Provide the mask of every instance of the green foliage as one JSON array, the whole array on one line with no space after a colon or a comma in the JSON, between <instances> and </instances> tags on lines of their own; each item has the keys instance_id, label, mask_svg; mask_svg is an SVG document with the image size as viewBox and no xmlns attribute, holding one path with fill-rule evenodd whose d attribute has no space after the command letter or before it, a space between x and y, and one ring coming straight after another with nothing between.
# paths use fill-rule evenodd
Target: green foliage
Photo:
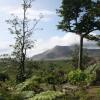
<instances>
[{"instance_id":1,"label":"green foliage","mask_svg":"<svg viewBox=\"0 0 100 100\"><path fill-rule=\"evenodd\" d=\"M0 82L0 100L24 100L22 95L21 94L17 94L15 90L14 91L13 87L10 86L3 82Z\"/></svg>"},{"instance_id":2,"label":"green foliage","mask_svg":"<svg viewBox=\"0 0 100 100\"><path fill-rule=\"evenodd\" d=\"M67 32L70 32L78 34L80 37L80 46L79 61L79 65L78 67L83 70L82 61L83 61L82 56L83 58L83 38L86 38L92 40L100 40L99 38L95 36L90 34L92 32L96 30L100 30L100 13L98 13L98 10L100 10L100 7L98 7L100 4L100 2L97 0L93 1L95 0L62 0L62 4L58 11L58 13L61 18L61 20L58 25L58 29L60 29Z\"/></svg>"},{"instance_id":3,"label":"green foliage","mask_svg":"<svg viewBox=\"0 0 100 100\"><path fill-rule=\"evenodd\" d=\"M42 92L43 93L37 94L36 96L33 97L34 97L28 100L58 100L57 98L60 98L64 96L64 94L58 91L46 91L46 92ZM59 100L60 100L60 99Z\"/></svg>"},{"instance_id":4,"label":"green foliage","mask_svg":"<svg viewBox=\"0 0 100 100\"><path fill-rule=\"evenodd\" d=\"M71 65L71 61L36 61L35 63L31 61L29 63L27 60L27 67L25 68L29 69L28 68L32 71L25 81L21 83L16 85L17 84L12 84L12 81L13 83L16 81L13 81L14 79L15 78L14 75L17 69L15 69L15 65L13 68L13 64L8 67L8 66L1 70L0 71L5 72L10 76L10 80L5 82L1 82L0 85L0 100L35 100L34 98L36 98L36 100L91 100L90 98L91 98L88 92L86 96L86 91L81 90L74 94L68 90L68 93L70 94L66 94L66 95L61 92L59 92L63 95L57 96L59 95L55 94L61 90L62 90L63 84L64 86L67 82L67 75L69 75L68 73L74 72L73 73L75 74L73 75L71 75L70 83L74 80L74 85L79 85L84 86L85 83L86 86L88 82L91 82L88 80L91 80L91 75L87 73L90 73L92 69L93 71L93 66L88 67L84 72L80 71L81 70L74 70L72 66ZM96 67L93 73L96 73L96 71L99 67L100 64L95 64ZM94 100L96 100L99 96L99 91L96 96L95 94ZM54 86L55 84L56 90L57 91L53 91L52 86ZM84 76L85 77L87 77L85 81L84 83ZM51 81L46 80L48 79L51 79ZM30 70L27 70L27 74L28 72ZM73 76L73 78L71 77ZM94 79L93 77L92 79ZM76 74L75 72L76 71ZM80 74L77 74L78 73Z\"/></svg>"},{"instance_id":5,"label":"green foliage","mask_svg":"<svg viewBox=\"0 0 100 100\"><path fill-rule=\"evenodd\" d=\"M18 95L16 94L17 95L11 94L4 92L6 94L0 94L0 100L24 100L24 99L19 93Z\"/></svg>"},{"instance_id":6,"label":"green foliage","mask_svg":"<svg viewBox=\"0 0 100 100\"><path fill-rule=\"evenodd\" d=\"M44 82L48 84L48 85L52 85L53 90L56 90L56 86L63 84L66 82L67 82L67 80L66 75L67 77L65 69L61 68L58 68L58 66L54 64L50 64L50 65L47 71L48 73L47 72L45 77L44 75Z\"/></svg>"},{"instance_id":7,"label":"green foliage","mask_svg":"<svg viewBox=\"0 0 100 100\"><path fill-rule=\"evenodd\" d=\"M65 74L66 72L66 74L73 69L72 65L70 60L66 61L68 60L54 61L32 61L28 60L27 62L26 60L26 69L25 67L26 73L26 77L29 78L33 76L39 76L43 78L46 76L47 76L52 73L52 69L55 73L56 72L60 70L64 71ZM17 72L18 65L16 61L15 62L13 58L10 62L5 62L7 61L3 62L1 60L0 65L0 73L4 73L8 74L9 78L10 76L10 80L14 85L15 83L16 80L15 80Z\"/></svg>"},{"instance_id":8,"label":"green foliage","mask_svg":"<svg viewBox=\"0 0 100 100\"><path fill-rule=\"evenodd\" d=\"M39 16L39 19L35 19L34 21L30 20L29 20L27 15L28 9L30 9L32 6L32 2L35 0L22 0L23 4L22 3L23 12L22 14L23 18L21 19L20 20L19 16L13 15L12 16L9 20L6 21L8 25L9 23L10 27L8 28L11 34L14 35L15 43L12 45L11 45L13 48L14 49L12 54L13 58L17 58L16 59L19 64L18 72L16 78L17 83L20 82L21 82L25 81L26 77L25 76L25 63L26 65L25 61L27 58L27 51L28 49L32 49L34 46L34 42L36 41L31 39L32 35L35 30L36 27L40 20L41 20L42 16ZM34 23L32 25L28 24L30 23Z\"/></svg>"},{"instance_id":9,"label":"green foliage","mask_svg":"<svg viewBox=\"0 0 100 100\"><path fill-rule=\"evenodd\" d=\"M82 71L78 69L79 70L76 70L69 72L68 76L68 80L70 84L74 85L83 86L88 84L91 80L91 75Z\"/></svg>"},{"instance_id":10,"label":"green foliage","mask_svg":"<svg viewBox=\"0 0 100 100\"><path fill-rule=\"evenodd\" d=\"M50 84L53 84L58 85L63 84L66 80L66 76L64 72L65 71L60 71L62 70L54 72L53 72L46 77L46 81Z\"/></svg>"},{"instance_id":11,"label":"green foliage","mask_svg":"<svg viewBox=\"0 0 100 100\"><path fill-rule=\"evenodd\" d=\"M18 95L22 95L22 97L26 99L27 98L32 98L34 95L34 91L23 91L18 93L20 94Z\"/></svg>"},{"instance_id":12,"label":"green foliage","mask_svg":"<svg viewBox=\"0 0 100 100\"><path fill-rule=\"evenodd\" d=\"M98 99L99 100L100 96L100 89L98 89L97 92L96 96Z\"/></svg>"},{"instance_id":13,"label":"green foliage","mask_svg":"<svg viewBox=\"0 0 100 100\"><path fill-rule=\"evenodd\" d=\"M17 85L16 88L17 91L30 91L39 92L38 89L40 90L39 85L41 82L41 78L37 76L34 76L28 79L24 82Z\"/></svg>"},{"instance_id":14,"label":"green foliage","mask_svg":"<svg viewBox=\"0 0 100 100\"><path fill-rule=\"evenodd\" d=\"M62 20L59 22L58 29L62 29L63 31L72 32L86 36L91 32L95 30L100 30L100 20L99 22L100 18L100 13L99 15L98 10L100 10L100 8L97 6L100 5L100 2L97 0L98 1L90 0L73 0L75 1L71 0L62 0L62 4L59 10L58 11L60 17L62 17ZM83 34L84 32L85 34L85 35Z\"/></svg>"},{"instance_id":15,"label":"green foliage","mask_svg":"<svg viewBox=\"0 0 100 100\"><path fill-rule=\"evenodd\" d=\"M90 90L91 93L87 92L89 91L81 90L75 93L75 95L78 99L79 100L100 100L100 88L98 88L92 87Z\"/></svg>"},{"instance_id":16,"label":"green foliage","mask_svg":"<svg viewBox=\"0 0 100 100\"><path fill-rule=\"evenodd\" d=\"M95 74L96 73L96 69L97 71L100 67L100 63L95 63L95 64L88 66L88 68L84 70L88 73Z\"/></svg>"}]
</instances>

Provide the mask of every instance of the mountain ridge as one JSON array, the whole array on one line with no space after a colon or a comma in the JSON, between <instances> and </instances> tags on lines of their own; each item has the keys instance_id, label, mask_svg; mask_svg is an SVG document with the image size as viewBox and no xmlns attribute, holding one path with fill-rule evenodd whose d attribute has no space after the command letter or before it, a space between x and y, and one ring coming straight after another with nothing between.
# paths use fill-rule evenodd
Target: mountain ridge
<instances>
[{"instance_id":1,"label":"mountain ridge","mask_svg":"<svg viewBox=\"0 0 100 100\"><path fill-rule=\"evenodd\" d=\"M71 55L73 50L73 46L55 46L55 47L44 52L33 56L31 59L34 60L56 60L69 59L71 58ZM99 57L100 57L100 49L87 49L87 53L90 55L88 56Z\"/></svg>"}]
</instances>

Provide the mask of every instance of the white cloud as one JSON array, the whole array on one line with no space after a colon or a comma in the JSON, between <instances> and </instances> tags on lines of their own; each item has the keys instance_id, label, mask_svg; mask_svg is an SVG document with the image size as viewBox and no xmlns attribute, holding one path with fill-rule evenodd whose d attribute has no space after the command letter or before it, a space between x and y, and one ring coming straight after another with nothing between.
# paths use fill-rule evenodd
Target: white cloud
<instances>
[{"instance_id":1,"label":"white cloud","mask_svg":"<svg viewBox=\"0 0 100 100\"><path fill-rule=\"evenodd\" d=\"M52 17L53 16L57 13L54 12L49 10L43 9L34 9L30 8L32 9L28 9L27 13L27 17L30 19L39 19L40 15L43 15L43 19L41 20L45 21L49 21ZM13 14L19 17L19 18L23 18L23 9L20 7L8 6L4 7L6 6L1 6L0 8L0 12L8 14L8 15Z\"/></svg>"},{"instance_id":2,"label":"white cloud","mask_svg":"<svg viewBox=\"0 0 100 100\"><path fill-rule=\"evenodd\" d=\"M6 54L11 53L12 50L11 49L9 45L11 45L11 42L9 41L0 41L0 56L2 54Z\"/></svg>"}]
</instances>

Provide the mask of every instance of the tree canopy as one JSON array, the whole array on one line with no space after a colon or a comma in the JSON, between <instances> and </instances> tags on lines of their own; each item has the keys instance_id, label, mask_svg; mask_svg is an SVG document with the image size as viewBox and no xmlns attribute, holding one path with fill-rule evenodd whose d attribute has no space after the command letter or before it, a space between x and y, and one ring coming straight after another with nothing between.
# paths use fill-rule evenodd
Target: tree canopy
<instances>
[{"instance_id":1,"label":"tree canopy","mask_svg":"<svg viewBox=\"0 0 100 100\"><path fill-rule=\"evenodd\" d=\"M60 17L62 17L62 19L59 23L58 28L64 30L62 31L73 32L79 34L83 34L84 36L96 30L100 30L100 11L99 13L100 9L100 1L84 0L62 0L62 4L59 10L57 10L59 14Z\"/></svg>"},{"instance_id":2,"label":"tree canopy","mask_svg":"<svg viewBox=\"0 0 100 100\"><path fill-rule=\"evenodd\" d=\"M86 39L94 40L98 41L100 38L99 38L96 36L89 34L92 32L98 30L100 30L100 11L99 13L100 9L100 1L98 0L93 1L95 0L62 0L62 4L60 8L60 9L57 10L58 13L61 18L62 18L60 22L59 21L58 29L62 29L63 31L75 33L79 35L80 35L80 47L79 58L79 62L78 66L81 68L82 68L82 64L83 48L83 38L88 38Z\"/></svg>"}]
</instances>

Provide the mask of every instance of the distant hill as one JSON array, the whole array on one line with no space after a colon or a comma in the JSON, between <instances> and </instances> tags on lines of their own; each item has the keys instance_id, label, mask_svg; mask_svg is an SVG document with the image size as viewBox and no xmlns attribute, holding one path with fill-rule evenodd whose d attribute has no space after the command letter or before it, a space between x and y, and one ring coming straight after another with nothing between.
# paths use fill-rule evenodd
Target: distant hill
<instances>
[{"instance_id":1,"label":"distant hill","mask_svg":"<svg viewBox=\"0 0 100 100\"><path fill-rule=\"evenodd\" d=\"M40 54L36 55L31 58L34 60L57 60L66 59L70 59L71 57L72 52L73 48L72 46L57 46L52 49L46 51ZM91 56L96 57L100 57L100 49L87 49L87 51L90 57Z\"/></svg>"}]
</instances>

